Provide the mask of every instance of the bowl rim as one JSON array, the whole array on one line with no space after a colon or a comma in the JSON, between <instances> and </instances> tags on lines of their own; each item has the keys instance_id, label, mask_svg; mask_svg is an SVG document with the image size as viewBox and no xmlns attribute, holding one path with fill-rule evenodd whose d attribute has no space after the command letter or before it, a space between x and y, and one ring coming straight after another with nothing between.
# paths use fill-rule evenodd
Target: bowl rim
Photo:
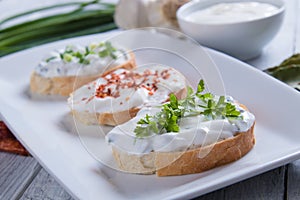
<instances>
[{"instance_id":1,"label":"bowl rim","mask_svg":"<svg viewBox=\"0 0 300 200\"><path fill-rule=\"evenodd\" d=\"M229 0L225 2L221 0L191 0L191 1L187 3L182 6L177 10L176 15L178 21L183 21L188 23L197 25L214 26L235 25L249 23L258 21L271 18L277 15L284 13L286 8L285 2L281 0L272 1L262 0L245 0L247 1L239 0ZM184 15L184 17L182 13L196 5L200 4L204 2L202 1L209 2L207 6L203 7L202 9L218 4L223 3L227 3L246 2L250 2L267 3L275 6L278 7L278 10L269 16L257 18L250 20L241 21L235 22L221 22L217 23L197 22L191 21L186 19L185 16L187 15ZM279 8L277 4L274 4L277 2L282 5Z\"/></svg>"}]
</instances>

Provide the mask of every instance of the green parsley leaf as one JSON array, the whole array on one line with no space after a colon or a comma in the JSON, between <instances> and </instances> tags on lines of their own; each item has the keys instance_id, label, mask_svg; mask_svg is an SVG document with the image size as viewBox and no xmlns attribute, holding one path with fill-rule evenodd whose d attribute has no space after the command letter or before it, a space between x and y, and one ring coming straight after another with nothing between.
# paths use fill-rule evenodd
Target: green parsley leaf
<instances>
[{"instance_id":1,"label":"green parsley leaf","mask_svg":"<svg viewBox=\"0 0 300 200\"><path fill-rule=\"evenodd\" d=\"M225 102L225 97L224 96L220 96L219 100L218 101L217 106L220 106L224 104Z\"/></svg>"},{"instance_id":2,"label":"green parsley leaf","mask_svg":"<svg viewBox=\"0 0 300 200\"><path fill-rule=\"evenodd\" d=\"M53 56L51 57L50 57L45 60L47 63L50 62L50 61L55 59L56 57L57 56Z\"/></svg>"},{"instance_id":3,"label":"green parsley leaf","mask_svg":"<svg viewBox=\"0 0 300 200\"><path fill-rule=\"evenodd\" d=\"M192 88L188 86L187 91L187 97L193 96L192 95L194 92Z\"/></svg>"},{"instance_id":4,"label":"green parsley leaf","mask_svg":"<svg viewBox=\"0 0 300 200\"><path fill-rule=\"evenodd\" d=\"M178 108L178 102L177 98L174 94L170 94L170 104L171 108L175 109Z\"/></svg>"},{"instance_id":5,"label":"green parsley leaf","mask_svg":"<svg viewBox=\"0 0 300 200\"><path fill-rule=\"evenodd\" d=\"M85 55L88 55L90 52L90 50L88 46L86 46L85 49Z\"/></svg>"},{"instance_id":6,"label":"green parsley leaf","mask_svg":"<svg viewBox=\"0 0 300 200\"><path fill-rule=\"evenodd\" d=\"M205 89L204 85L204 81L205 80L201 79L198 84L197 89L197 93L202 93L204 90Z\"/></svg>"},{"instance_id":7,"label":"green parsley leaf","mask_svg":"<svg viewBox=\"0 0 300 200\"><path fill-rule=\"evenodd\" d=\"M231 120L239 118L241 113L237 110L235 105L231 102L227 102L225 96L221 96L217 99L213 94L209 93L203 93L204 89L205 89L203 80L200 80L197 89L196 93L194 93L192 88L188 87L187 90L187 97L179 101L174 94L170 94L170 101L167 103L162 105L161 110L155 116L151 116L147 115L143 118L139 120L136 127L134 131L138 138L148 136L152 134L163 134L169 132L180 132L179 122L182 117L186 117L198 115L204 115L208 120L215 119L226 119Z\"/></svg>"},{"instance_id":8,"label":"green parsley leaf","mask_svg":"<svg viewBox=\"0 0 300 200\"><path fill-rule=\"evenodd\" d=\"M153 117L151 115L150 117L147 113L144 119L141 119L136 123L142 126L136 126L135 130L133 131L135 132L137 137L145 137L151 135L151 133L155 133L158 134L159 132L159 130L155 121L152 121L149 119Z\"/></svg>"},{"instance_id":9,"label":"green parsley leaf","mask_svg":"<svg viewBox=\"0 0 300 200\"><path fill-rule=\"evenodd\" d=\"M136 123L141 124L149 124L150 122L150 118L152 118L152 116L150 116L147 114L146 113L145 119L141 119Z\"/></svg>"}]
</instances>

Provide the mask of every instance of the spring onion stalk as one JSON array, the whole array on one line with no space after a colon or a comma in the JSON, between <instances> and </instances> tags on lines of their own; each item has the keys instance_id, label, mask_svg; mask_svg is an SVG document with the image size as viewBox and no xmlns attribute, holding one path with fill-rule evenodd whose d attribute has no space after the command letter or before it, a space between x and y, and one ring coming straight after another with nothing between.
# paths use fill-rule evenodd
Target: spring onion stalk
<instances>
[{"instance_id":1,"label":"spring onion stalk","mask_svg":"<svg viewBox=\"0 0 300 200\"><path fill-rule=\"evenodd\" d=\"M20 50L36 46L42 44L62 39L79 36L97 33L109 30L116 28L116 26L113 22L113 16L115 8L114 4L103 3L95 0L88 2L77 2L54 5L26 12L4 19L0 24L1 25L16 19L38 12L52 10L50 9L72 6L72 10L70 12L47 16L34 20L11 26L0 30L0 57Z\"/></svg>"},{"instance_id":2,"label":"spring onion stalk","mask_svg":"<svg viewBox=\"0 0 300 200\"><path fill-rule=\"evenodd\" d=\"M9 17L5 19L0 22L0 26L4 24L9 21L25 16L31 14L38 12L47 10L56 8L60 8L65 7L79 5L82 7L85 7L83 6L88 4L83 4L86 2L69 2L71 3L59 4L53 5L37 9L32 10L25 12L12 16ZM90 2L88 3L92 3L94 2Z\"/></svg>"},{"instance_id":3,"label":"spring onion stalk","mask_svg":"<svg viewBox=\"0 0 300 200\"><path fill-rule=\"evenodd\" d=\"M60 25L41 28L37 31L28 31L21 34L15 35L5 39L6 40L0 40L0 46L9 46L17 44L21 44L30 42L31 40L42 39L41 36L45 34L45 37L49 37L53 35L63 35L68 33L69 32L76 32L80 30L102 25L102 24L111 22L111 18L109 17L103 17L100 22L98 18L92 19L91 18L88 24L87 24L83 22L82 24L81 21L74 23L72 22L65 25Z\"/></svg>"},{"instance_id":4,"label":"spring onion stalk","mask_svg":"<svg viewBox=\"0 0 300 200\"><path fill-rule=\"evenodd\" d=\"M9 47L5 46L0 48L0 57L14 52L32 47L43 44L59 40L74 37L92 34L106 31L111 30L116 28L116 26L113 22L111 23L110 23L87 29L80 31L79 31L72 33L66 34L62 36L55 36L50 38L46 38L43 40L34 40L30 42L27 44L10 46Z\"/></svg>"}]
</instances>

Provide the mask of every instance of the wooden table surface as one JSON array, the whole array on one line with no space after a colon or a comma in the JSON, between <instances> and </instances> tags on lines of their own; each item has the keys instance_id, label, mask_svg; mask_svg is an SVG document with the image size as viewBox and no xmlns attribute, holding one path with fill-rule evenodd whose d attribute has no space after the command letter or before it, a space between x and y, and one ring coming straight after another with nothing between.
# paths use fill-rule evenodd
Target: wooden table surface
<instances>
[{"instance_id":1,"label":"wooden table surface","mask_svg":"<svg viewBox=\"0 0 300 200\"><path fill-rule=\"evenodd\" d=\"M0 153L0 200L23 199L33 199L62 200L73 199L55 180L55 179L44 170L34 158L21 156L5 153ZM212 199L229 199L227 200L237 199L300 199L300 159L287 165L277 168L265 173L227 187L199 197L195 199L201 200ZM294 53L300 52L300 0L285 0L286 4L286 13L284 23L279 33L276 37L266 48L261 56L246 62L260 69L264 69L277 64ZM300 120L295 120L296 124Z\"/></svg>"}]
</instances>

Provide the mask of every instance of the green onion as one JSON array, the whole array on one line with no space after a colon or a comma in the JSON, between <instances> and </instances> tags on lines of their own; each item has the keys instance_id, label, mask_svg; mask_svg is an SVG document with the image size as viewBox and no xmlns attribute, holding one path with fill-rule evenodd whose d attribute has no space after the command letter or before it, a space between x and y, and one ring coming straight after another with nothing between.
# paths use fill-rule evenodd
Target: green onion
<instances>
[{"instance_id":1,"label":"green onion","mask_svg":"<svg viewBox=\"0 0 300 200\"><path fill-rule=\"evenodd\" d=\"M93 1L87 2L79 2L60 4L29 11L4 19L0 24L0 26L12 20L34 13L64 7L72 6L73 10L67 13L60 13L60 14L43 17L38 19L11 26L0 30L0 57L17 51L38 45L62 39L102 32L116 28L116 26L113 22L113 16L115 8L114 4L102 3L97 0Z\"/></svg>"},{"instance_id":2,"label":"green onion","mask_svg":"<svg viewBox=\"0 0 300 200\"><path fill-rule=\"evenodd\" d=\"M15 52L32 47L43 44L59 40L64 39L80 36L98 33L101 32L103 32L117 28L115 27L117 26L113 23L110 23L106 24L76 32L67 34L60 36L45 38L43 39L33 40L27 44L26 43L22 45L0 46L0 57Z\"/></svg>"}]
</instances>

